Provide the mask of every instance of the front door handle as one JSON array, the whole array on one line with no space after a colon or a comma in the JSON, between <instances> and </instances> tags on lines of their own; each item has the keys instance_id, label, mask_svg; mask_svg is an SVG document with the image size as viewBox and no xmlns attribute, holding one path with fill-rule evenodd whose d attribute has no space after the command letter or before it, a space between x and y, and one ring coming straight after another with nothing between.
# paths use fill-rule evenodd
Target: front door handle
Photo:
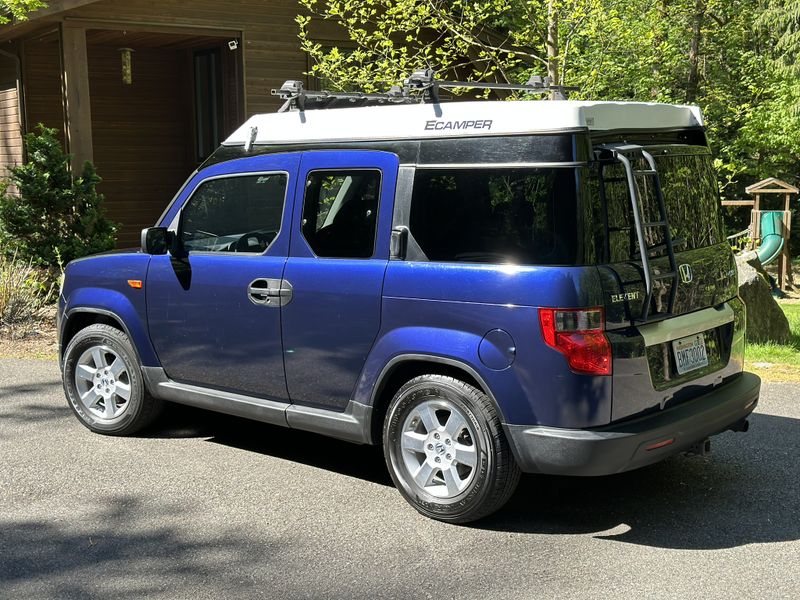
<instances>
[{"instance_id":1,"label":"front door handle","mask_svg":"<svg viewBox=\"0 0 800 600\"><path fill-rule=\"evenodd\" d=\"M255 305L273 308L278 308L286 305L291 301L293 294L293 289L291 285L288 281L280 279L257 279L250 283L247 290L249 300Z\"/></svg>"}]
</instances>

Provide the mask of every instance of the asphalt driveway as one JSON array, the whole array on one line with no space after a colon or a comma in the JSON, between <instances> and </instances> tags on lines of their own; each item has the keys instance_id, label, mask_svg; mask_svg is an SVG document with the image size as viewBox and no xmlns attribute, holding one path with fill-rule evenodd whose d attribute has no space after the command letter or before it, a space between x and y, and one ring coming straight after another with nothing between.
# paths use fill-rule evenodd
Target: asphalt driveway
<instances>
[{"instance_id":1,"label":"asphalt driveway","mask_svg":"<svg viewBox=\"0 0 800 600\"><path fill-rule=\"evenodd\" d=\"M511 503L497 515L472 527L450 526L424 519L408 506L391 486L379 450L175 406L161 427L144 438L116 439L93 435L74 419L64 400L55 363L4 359L0 363L0 598L224 598L228 597L391 598L800 598L800 384L766 385L750 433L718 436L710 457L682 457L636 472L594 480L526 476Z\"/></svg>"}]
</instances>

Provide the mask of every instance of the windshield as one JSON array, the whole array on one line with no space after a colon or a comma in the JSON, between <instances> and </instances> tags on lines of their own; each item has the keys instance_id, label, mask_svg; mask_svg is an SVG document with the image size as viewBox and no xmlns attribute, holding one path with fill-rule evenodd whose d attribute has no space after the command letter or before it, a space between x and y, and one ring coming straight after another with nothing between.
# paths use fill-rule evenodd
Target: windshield
<instances>
[{"instance_id":1,"label":"windshield","mask_svg":"<svg viewBox=\"0 0 800 600\"><path fill-rule=\"evenodd\" d=\"M710 152L707 148L692 146L660 146L647 149L655 158L661 182L670 229L676 253L721 244L725 239L717 181ZM621 163L606 166L604 171L608 226L606 234L597 178L590 187L597 213L596 224L599 236L605 239L598 249L605 249L606 263L638 260L638 242L633 227L632 207L624 169ZM660 220L652 177L639 177L638 182L641 199L641 209L644 222L655 222ZM648 246L657 246L664 243L663 229L647 228L645 234ZM651 256L657 257L666 255L665 247L654 251ZM643 160L632 165L637 170L648 169Z\"/></svg>"}]
</instances>

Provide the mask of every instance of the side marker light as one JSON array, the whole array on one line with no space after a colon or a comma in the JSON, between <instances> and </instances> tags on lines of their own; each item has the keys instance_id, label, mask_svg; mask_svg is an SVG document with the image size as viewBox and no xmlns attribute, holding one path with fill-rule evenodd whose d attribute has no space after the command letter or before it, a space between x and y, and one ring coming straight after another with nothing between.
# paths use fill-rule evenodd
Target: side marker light
<instances>
[{"instance_id":1,"label":"side marker light","mask_svg":"<svg viewBox=\"0 0 800 600\"><path fill-rule=\"evenodd\" d=\"M650 451L662 448L671 445L675 442L675 438L670 438L650 445L646 447L646 451Z\"/></svg>"}]
</instances>

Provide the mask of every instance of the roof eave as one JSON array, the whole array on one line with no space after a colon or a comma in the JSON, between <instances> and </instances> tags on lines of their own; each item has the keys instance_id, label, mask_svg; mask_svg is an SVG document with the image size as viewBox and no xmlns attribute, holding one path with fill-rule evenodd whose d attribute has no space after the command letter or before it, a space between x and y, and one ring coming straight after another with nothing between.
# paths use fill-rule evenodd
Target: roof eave
<instances>
[{"instance_id":1,"label":"roof eave","mask_svg":"<svg viewBox=\"0 0 800 600\"><path fill-rule=\"evenodd\" d=\"M56 21L60 21L59 15L64 12L100 1L101 0L61 0L59 1L50 1L48 7L40 9L29 14L27 20L13 21L5 25L0 26L0 41L6 41L23 35L38 27L42 22Z\"/></svg>"},{"instance_id":2,"label":"roof eave","mask_svg":"<svg viewBox=\"0 0 800 600\"><path fill-rule=\"evenodd\" d=\"M774 178L768 178L746 188L746 193L750 195L761 193L777 193L796 194L800 193L800 190L796 187L783 181L773 177Z\"/></svg>"}]
</instances>

